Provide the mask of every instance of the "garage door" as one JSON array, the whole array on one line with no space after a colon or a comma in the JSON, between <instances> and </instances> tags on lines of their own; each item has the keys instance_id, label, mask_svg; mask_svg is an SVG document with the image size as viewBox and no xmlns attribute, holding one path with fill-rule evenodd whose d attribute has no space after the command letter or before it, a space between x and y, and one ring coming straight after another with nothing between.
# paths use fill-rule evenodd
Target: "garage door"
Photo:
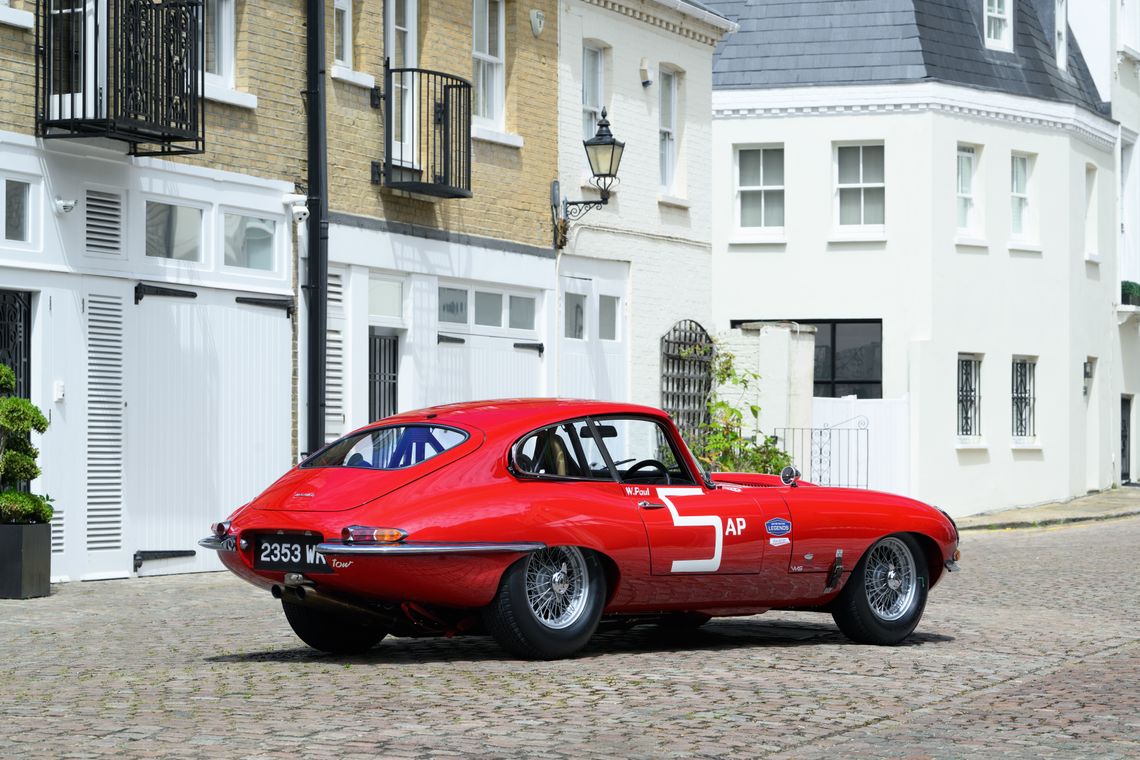
<instances>
[{"instance_id":1,"label":"garage door","mask_svg":"<svg viewBox=\"0 0 1140 760\"><path fill-rule=\"evenodd\" d=\"M221 569L215 553L197 548L196 541L208 532L208 526L258 494L291 465L291 322L283 308L238 303L234 293L198 289L196 297L145 296L139 303L125 306L134 327L127 369L127 541L136 558L144 560L138 574L147 575Z\"/></svg>"},{"instance_id":2,"label":"garage door","mask_svg":"<svg viewBox=\"0 0 1140 760\"><path fill-rule=\"evenodd\" d=\"M558 395L565 397L620 401L628 398L627 359L628 344L625 311L625 298L628 276L628 263L564 256L560 268L560 305L558 331L559 338Z\"/></svg>"},{"instance_id":3,"label":"garage door","mask_svg":"<svg viewBox=\"0 0 1140 760\"><path fill-rule=\"evenodd\" d=\"M538 344L507 337L439 332L438 336L436 369L427 396L431 405L474 400L539 396L541 386L541 356Z\"/></svg>"}]
</instances>

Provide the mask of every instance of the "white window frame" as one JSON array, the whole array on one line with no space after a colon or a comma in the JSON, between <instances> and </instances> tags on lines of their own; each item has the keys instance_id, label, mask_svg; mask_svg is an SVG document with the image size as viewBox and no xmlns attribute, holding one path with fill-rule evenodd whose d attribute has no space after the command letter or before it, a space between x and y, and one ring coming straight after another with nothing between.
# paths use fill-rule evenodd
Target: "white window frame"
<instances>
[{"instance_id":1,"label":"white window frame","mask_svg":"<svg viewBox=\"0 0 1140 760\"><path fill-rule=\"evenodd\" d=\"M1084 260L1095 263L1100 261L1100 251L1099 206L1099 168L1094 164L1086 164L1085 171L1085 198L1086 202L1084 228Z\"/></svg>"},{"instance_id":2,"label":"white window frame","mask_svg":"<svg viewBox=\"0 0 1140 760\"><path fill-rule=\"evenodd\" d=\"M481 4L486 10L488 18L490 14L490 0L472 0L472 19L473 27L472 36L473 82L477 88L479 84L479 78L474 76L474 69L481 64L492 76L490 91L494 107L489 115L472 113L473 124L495 131L502 132L505 128L505 65L506 51L505 28L505 0L499 0L496 4L498 11L497 19L485 19L488 31L488 49L490 46L490 23L496 23L499 47L497 51L488 50L484 52L476 50L475 24L480 23L479 12Z\"/></svg>"},{"instance_id":3,"label":"white window frame","mask_svg":"<svg viewBox=\"0 0 1140 760\"><path fill-rule=\"evenodd\" d=\"M418 68L418 28L419 0L402 0L405 4L405 27L397 28L394 1L385 2L384 51L390 66L394 68ZM402 98L400 135L405 139L397 140L393 137L393 160L401 165L416 168L417 142L418 104L415 95L417 73L407 78L407 86L402 78L393 77L393 99ZM399 29L404 35L404 62L394 60L396 33Z\"/></svg>"},{"instance_id":4,"label":"white window frame","mask_svg":"<svg viewBox=\"0 0 1140 760\"><path fill-rule=\"evenodd\" d=\"M403 329L407 328L408 316L409 282L406 277L377 270L370 270L368 278L369 290L373 282L383 282L398 285L400 289L400 316L379 315L371 312L370 291L366 309L369 326L384 327ZM443 325L452 323L439 323Z\"/></svg>"},{"instance_id":5,"label":"white window frame","mask_svg":"<svg viewBox=\"0 0 1140 760\"><path fill-rule=\"evenodd\" d=\"M982 207L977 189L978 185L979 161L981 151L979 146L958 143L956 155L956 209L956 225L959 236L978 234L980 230ZM963 182L963 162L967 162L969 167L968 183ZM965 211L965 218L963 221L963 207Z\"/></svg>"},{"instance_id":6,"label":"white window frame","mask_svg":"<svg viewBox=\"0 0 1140 760\"><path fill-rule=\"evenodd\" d=\"M1054 21L1055 31L1055 49L1058 68L1063 71L1067 70L1068 60L1068 50L1069 46L1067 16L1067 0L1056 0Z\"/></svg>"},{"instance_id":7,"label":"white window frame","mask_svg":"<svg viewBox=\"0 0 1140 760\"><path fill-rule=\"evenodd\" d=\"M582 72L582 105L584 140L594 137L597 130L597 124L601 117L601 111L605 106L606 102L605 77L605 48L594 42L584 42L583 47ZM586 82L593 79L597 98L596 103L588 103ZM596 57L596 64L590 70L587 64L589 53L594 53Z\"/></svg>"},{"instance_id":8,"label":"white window frame","mask_svg":"<svg viewBox=\"0 0 1140 760\"><path fill-rule=\"evenodd\" d=\"M1134 60L1140 60L1140 0L1122 0L1121 4L1119 30L1120 30L1118 44L1119 50Z\"/></svg>"},{"instance_id":9,"label":"white window frame","mask_svg":"<svg viewBox=\"0 0 1140 760\"><path fill-rule=\"evenodd\" d=\"M214 0L217 11L216 18L215 40L217 48L216 57L218 71L214 73L206 71L205 76L206 85L226 89L233 89L235 78L235 44L236 40L235 25L235 0ZM203 25L206 20L203 5Z\"/></svg>"},{"instance_id":10,"label":"white window frame","mask_svg":"<svg viewBox=\"0 0 1140 760\"><path fill-rule=\"evenodd\" d=\"M1017 0L981 0L983 13L983 34L986 48L1009 52L1013 51L1013 34L1015 19L1014 7ZM1002 34L996 37L991 36L990 29L991 20L1002 23ZM990 8L991 3L996 4L1000 3L1005 7L1001 10Z\"/></svg>"},{"instance_id":11,"label":"white window frame","mask_svg":"<svg viewBox=\"0 0 1140 760\"><path fill-rule=\"evenodd\" d=\"M210 204L169 196L145 194L140 196L135 207L137 211L132 216L136 221L133 228L134 237L128 237L124 243L130 251L137 247L139 260L155 267L166 268L207 270L212 267L213 256L217 248L212 229L214 217L213 209ZM178 207L194 208L201 212L200 246L201 256L197 261L151 256L146 254L147 215L146 211L148 203L158 203Z\"/></svg>"},{"instance_id":12,"label":"white window frame","mask_svg":"<svg viewBox=\"0 0 1140 760\"><path fill-rule=\"evenodd\" d=\"M1020 445L1024 446L1036 443L1038 437L1036 425L1036 367L1038 363L1038 356L1014 355L1011 360L1010 409L1010 423L1011 437L1015 446ZM1032 432L1028 435L1018 435L1016 427L1017 401L1014 383L1018 364L1027 365L1026 374L1026 390L1028 407L1027 412L1027 429Z\"/></svg>"},{"instance_id":13,"label":"white window frame","mask_svg":"<svg viewBox=\"0 0 1140 760\"><path fill-rule=\"evenodd\" d=\"M353 44L354 40L353 17L353 0L334 0L334 8L333 35L334 39L333 62L335 66L339 66L349 70L353 70ZM339 12L344 14L344 26L340 49L335 45L335 16Z\"/></svg>"},{"instance_id":14,"label":"white window frame","mask_svg":"<svg viewBox=\"0 0 1140 760\"><path fill-rule=\"evenodd\" d=\"M780 150L784 166L784 182L786 182L786 152L785 145L781 143L754 145L737 145L734 151L734 181L735 225L739 237L758 236L782 236L785 229L787 208L785 184L767 184L764 174L764 152ZM743 185L741 181L741 154L747 151L759 151L761 155L761 185ZM758 226L744 226L742 203L744 192L757 192L761 193L762 224ZM784 207L785 223L777 226L764 224L767 218L767 193L779 192L784 194Z\"/></svg>"},{"instance_id":15,"label":"white window frame","mask_svg":"<svg viewBox=\"0 0 1140 760\"><path fill-rule=\"evenodd\" d=\"M279 279L283 262L282 233L284 218L276 214L254 209L230 206L219 206L215 213L216 221L214 239L214 247L218 254L218 267L220 271L251 277L267 279ZM273 260L271 269L261 269L226 264L225 254L226 250L226 227L225 220L226 214L254 218L271 222L274 226L273 232L272 249Z\"/></svg>"},{"instance_id":16,"label":"white window frame","mask_svg":"<svg viewBox=\"0 0 1140 760\"><path fill-rule=\"evenodd\" d=\"M660 66L658 80L660 91L658 102L659 120L659 184L661 193L665 195L673 195L676 181L678 158L678 143L677 139L678 125L679 72L669 66ZM671 111L668 120L661 105L667 91L671 96Z\"/></svg>"},{"instance_id":17,"label":"white window frame","mask_svg":"<svg viewBox=\"0 0 1140 760\"><path fill-rule=\"evenodd\" d=\"M1010 164L1010 197L1011 201L1010 214L1010 236L1012 240L1032 243L1037 241L1037 228L1036 209L1033 200L1034 190L1035 154L1013 151L1011 155ZM1020 160L1025 161L1025 188L1019 192L1015 184L1016 174L1014 170L1014 164ZM1018 202L1022 202L1022 224L1023 228L1020 232L1014 229L1014 215L1013 208Z\"/></svg>"},{"instance_id":18,"label":"white window frame","mask_svg":"<svg viewBox=\"0 0 1140 760\"><path fill-rule=\"evenodd\" d=\"M832 151L833 191L833 203L834 207L833 222L834 229L843 233L863 233L877 235L886 232L886 158L885 143L881 141L867 141L865 142L834 143ZM860 181L856 183L840 183L839 174L839 152L841 148L859 148ZM869 147L883 147L883 182L863 182L864 149ZM860 224L842 224L841 219L841 190L856 189L861 190ZM865 223L865 204L863 200L867 189L883 189L883 223Z\"/></svg>"},{"instance_id":19,"label":"white window frame","mask_svg":"<svg viewBox=\"0 0 1140 760\"><path fill-rule=\"evenodd\" d=\"M0 249L26 252L38 250L40 243L40 235L42 207L42 185L38 177L3 171L0 175ZM27 233L27 240L7 240L6 216L7 206L7 181L19 182L28 184L28 199L25 222Z\"/></svg>"},{"instance_id":20,"label":"white window frame","mask_svg":"<svg viewBox=\"0 0 1140 760\"><path fill-rule=\"evenodd\" d=\"M540 320L542 312L541 292L495 285L485 285L439 279L436 293L437 305L436 310L438 314L438 288L447 288L467 291L467 323L439 321L439 330L449 332L458 332L496 337L512 337L534 339L540 333ZM475 320L475 311L476 292L501 296L501 326L494 326L477 324ZM534 324L532 328L510 328L510 300L511 296L534 300Z\"/></svg>"},{"instance_id":21,"label":"white window frame","mask_svg":"<svg viewBox=\"0 0 1140 760\"><path fill-rule=\"evenodd\" d=\"M977 445L984 440L982 433L982 370L984 359L983 354L969 353L959 353L956 358L955 367L956 388L955 429L959 445ZM963 433L961 407L963 399L962 376L962 362L972 362L971 369L971 378L974 384L972 400L974 407L973 432Z\"/></svg>"}]
</instances>

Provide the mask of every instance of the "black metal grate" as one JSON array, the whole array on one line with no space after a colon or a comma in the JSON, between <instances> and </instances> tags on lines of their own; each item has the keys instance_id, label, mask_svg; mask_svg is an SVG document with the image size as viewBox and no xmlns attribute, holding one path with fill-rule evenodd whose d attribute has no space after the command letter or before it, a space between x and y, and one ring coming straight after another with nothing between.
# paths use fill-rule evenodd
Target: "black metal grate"
<instances>
[{"instance_id":1,"label":"black metal grate","mask_svg":"<svg viewBox=\"0 0 1140 760\"><path fill-rule=\"evenodd\" d=\"M686 439L693 441L702 439L708 420L708 402L712 389L712 364L715 357L715 344L702 326L694 320L684 320L674 325L666 335L661 338L661 404L663 409L670 414Z\"/></svg>"},{"instance_id":2,"label":"black metal grate","mask_svg":"<svg viewBox=\"0 0 1140 760\"><path fill-rule=\"evenodd\" d=\"M1012 436L1026 438L1035 436L1035 361L1023 359L1014 359L1012 363L1012 386L1011 390L1012 412Z\"/></svg>"},{"instance_id":3,"label":"black metal grate","mask_svg":"<svg viewBox=\"0 0 1140 760\"><path fill-rule=\"evenodd\" d=\"M378 420L396 414L398 405L398 336L380 334L374 331L370 335L369 368L369 414L371 420Z\"/></svg>"},{"instance_id":4,"label":"black metal grate","mask_svg":"<svg viewBox=\"0 0 1140 760\"><path fill-rule=\"evenodd\" d=\"M972 437L981 435L980 424L980 375L981 359L973 356L959 356L958 363L958 414L957 435L965 437Z\"/></svg>"},{"instance_id":5,"label":"black metal grate","mask_svg":"<svg viewBox=\"0 0 1140 760\"><path fill-rule=\"evenodd\" d=\"M413 68L396 69L386 68L384 89L385 129L385 161L383 167L383 182L386 187L443 198L471 198L471 84L463 78L439 72Z\"/></svg>"},{"instance_id":6,"label":"black metal grate","mask_svg":"<svg viewBox=\"0 0 1140 760\"><path fill-rule=\"evenodd\" d=\"M204 152L203 0L37 0L36 51L37 134L43 138L106 137L129 142L131 155L166 155Z\"/></svg>"},{"instance_id":7,"label":"black metal grate","mask_svg":"<svg viewBox=\"0 0 1140 760\"><path fill-rule=\"evenodd\" d=\"M0 290L0 363L9 366L14 372L16 379L15 395L24 398L30 398L30 344L31 322L31 293Z\"/></svg>"}]
</instances>

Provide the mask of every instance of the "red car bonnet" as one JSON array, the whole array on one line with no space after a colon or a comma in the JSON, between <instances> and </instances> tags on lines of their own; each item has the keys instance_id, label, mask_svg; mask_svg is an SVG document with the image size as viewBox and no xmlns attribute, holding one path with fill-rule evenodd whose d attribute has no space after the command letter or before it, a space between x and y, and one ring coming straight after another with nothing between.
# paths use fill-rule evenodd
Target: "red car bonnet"
<instances>
[{"instance_id":1,"label":"red car bonnet","mask_svg":"<svg viewBox=\"0 0 1140 760\"><path fill-rule=\"evenodd\" d=\"M411 467L389 470L381 470L364 467L296 467L284 475L251 503L252 509L276 511L313 512L334 512L352 509L388 494L464 457L479 448L484 440L484 433L467 426L468 439L454 447Z\"/></svg>"}]
</instances>

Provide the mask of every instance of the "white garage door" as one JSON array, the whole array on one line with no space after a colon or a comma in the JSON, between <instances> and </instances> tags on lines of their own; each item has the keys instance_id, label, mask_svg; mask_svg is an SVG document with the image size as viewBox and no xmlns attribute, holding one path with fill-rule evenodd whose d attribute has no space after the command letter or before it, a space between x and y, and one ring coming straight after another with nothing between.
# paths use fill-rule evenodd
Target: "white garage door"
<instances>
[{"instance_id":1,"label":"white garage door","mask_svg":"<svg viewBox=\"0 0 1140 760\"><path fill-rule=\"evenodd\" d=\"M583 257L564 256L560 266L559 321L556 332L559 336L558 394L563 397L623 401L628 399L627 361L628 345L625 314L628 267L627 263L588 259Z\"/></svg>"},{"instance_id":2,"label":"white garage door","mask_svg":"<svg viewBox=\"0 0 1140 760\"><path fill-rule=\"evenodd\" d=\"M476 400L539 396L541 386L541 356L535 343L508 337L440 332L438 337L436 367L427 396L430 405Z\"/></svg>"},{"instance_id":3,"label":"white garage door","mask_svg":"<svg viewBox=\"0 0 1140 760\"><path fill-rule=\"evenodd\" d=\"M235 293L199 290L195 299L146 296L139 304L126 306L134 326L127 367L126 489L127 493L126 535L129 547L145 559L138 574L147 575L221 569L215 553L195 546L210 525L255 496L291 466L291 323L283 309L236 303ZM162 556L196 549L194 556Z\"/></svg>"}]
</instances>

